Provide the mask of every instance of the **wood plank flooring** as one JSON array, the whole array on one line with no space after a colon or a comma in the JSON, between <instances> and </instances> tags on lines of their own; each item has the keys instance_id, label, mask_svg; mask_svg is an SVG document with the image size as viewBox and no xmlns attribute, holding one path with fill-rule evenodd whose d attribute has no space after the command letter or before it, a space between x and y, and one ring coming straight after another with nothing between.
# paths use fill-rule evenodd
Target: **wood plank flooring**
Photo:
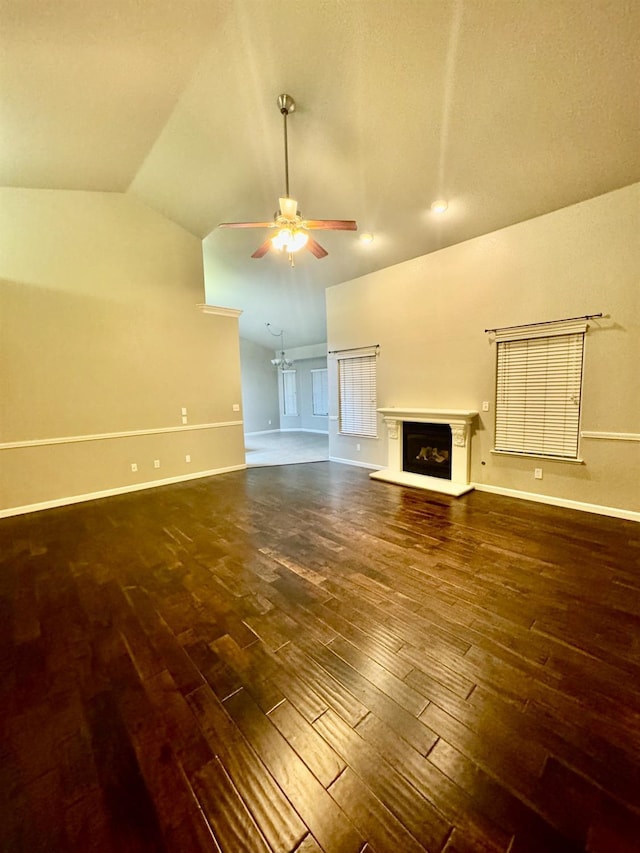
<instances>
[{"instance_id":1,"label":"wood plank flooring","mask_svg":"<svg viewBox=\"0 0 640 853\"><path fill-rule=\"evenodd\" d=\"M22 851L221 851L225 853L418 853L571 853L640 851L640 526L632 523L474 492L458 499L371 481L362 469L323 462L278 468L258 468L0 521L0 851Z\"/></svg>"}]
</instances>

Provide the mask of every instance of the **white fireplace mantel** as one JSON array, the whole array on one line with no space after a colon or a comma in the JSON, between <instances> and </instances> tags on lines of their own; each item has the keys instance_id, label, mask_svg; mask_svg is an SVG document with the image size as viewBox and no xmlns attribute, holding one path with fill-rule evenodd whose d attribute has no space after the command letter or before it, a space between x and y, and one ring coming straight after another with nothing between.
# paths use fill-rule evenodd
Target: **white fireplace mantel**
<instances>
[{"instance_id":1,"label":"white fireplace mantel","mask_svg":"<svg viewBox=\"0 0 640 853\"><path fill-rule=\"evenodd\" d=\"M383 416L387 428L388 440L388 467L380 471L372 472L371 478L399 484L442 492L450 495L459 496L473 489L469 482L470 460L470 437L472 421L478 416L478 411L397 407L390 407L377 409ZM446 424L450 426L452 434L452 461L451 480L403 471L402 425L404 421L412 422Z\"/></svg>"}]
</instances>

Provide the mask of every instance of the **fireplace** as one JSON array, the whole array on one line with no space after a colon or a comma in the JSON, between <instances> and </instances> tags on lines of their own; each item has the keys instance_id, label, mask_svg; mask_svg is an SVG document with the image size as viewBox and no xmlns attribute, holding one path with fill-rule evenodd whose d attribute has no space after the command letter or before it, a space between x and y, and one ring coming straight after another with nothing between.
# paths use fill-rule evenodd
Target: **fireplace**
<instances>
[{"instance_id":1,"label":"fireplace","mask_svg":"<svg viewBox=\"0 0 640 853\"><path fill-rule=\"evenodd\" d=\"M479 412L470 410L450 410L394 407L377 409L384 416L388 437L388 468L371 473L371 478L399 484L437 491L456 496L464 494L474 488L470 483L470 441L472 424Z\"/></svg>"},{"instance_id":2,"label":"fireplace","mask_svg":"<svg viewBox=\"0 0 640 853\"><path fill-rule=\"evenodd\" d=\"M452 440L451 428L448 424L428 423L404 421L402 442L403 452L403 471L450 480L451 474Z\"/></svg>"}]
</instances>

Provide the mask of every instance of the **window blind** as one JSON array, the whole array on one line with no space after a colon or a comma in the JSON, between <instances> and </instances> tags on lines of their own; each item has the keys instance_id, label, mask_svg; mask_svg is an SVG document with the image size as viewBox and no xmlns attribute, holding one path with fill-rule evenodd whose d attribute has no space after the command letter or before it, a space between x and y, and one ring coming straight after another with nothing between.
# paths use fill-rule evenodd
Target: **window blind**
<instances>
[{"instance_id":1,"label":"window blind","mask_svg":"<svg viewBox=\"0 0 640 853\"><path fill-rule=\"evenodd\" d=\"M311 370L312 392L312 412L314 416L328 416L328 372L326 368L316 369Z\"/></svg>"},{"instance_id":2,"label":"window blind","mask_svg":"<svg viewBox=\"0 0 640 853\"><path fill-rule=\"evenodd\" d=\"M283 408L283 415L297 415L297 401L296 374L296 370L282 370Z\"/></svg>"},{"instance_id":3,"label":"window blind","mask_svg":"<svg viewBox=\"0 0 640 853\"><path fill-rule=\"evenodd\" d=\"M344 434L377 437L377 400L376 381L377 367L375 354L356 357L338 359L339 433Z\"/></svg>"},{"instance_id":4,"label":"window blind","mask_svg":"<svg viewBox=\"0 0 640 853\"><path fill-rule=\"evenodd\" d=\"M572 458L577 458L579 430L584 342L584 332L567 334L547 334L543 336L501 341L497 342L497 362L495 444L496 450Z\"/></svg>"}]
</instances>

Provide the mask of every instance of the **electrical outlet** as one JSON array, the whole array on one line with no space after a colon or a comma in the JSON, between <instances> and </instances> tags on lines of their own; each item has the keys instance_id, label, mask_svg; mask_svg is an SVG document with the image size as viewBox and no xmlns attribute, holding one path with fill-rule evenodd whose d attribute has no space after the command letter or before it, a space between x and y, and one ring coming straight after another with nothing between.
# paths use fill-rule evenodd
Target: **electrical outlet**
<instances>
[{"instance_id":1,"label":"electrical outlet","mask_svg":"<svg viewBox=\"0 0 640 853\"><path fill-rule=\"evenodd\" d=\"M182 416L186 416L187 414L187 409L186 407L182 407L181 410L181 414Z\"/></svg>"},{"instance_id":2,"label":"electrical outlet","mask_svg":"<svg viewBox=\"0 0 640 853\"><path fill-rule=\"evenodd\" d=\"M543 469L541 468L535 468L534 471L534 478L537 479L543 479Z\"/></svg>"},{"instance_id":3,"label":"electrical outlet","mask_svg":"<svg viewBox=\"0 0 640 853\"><path fill-rule=\"evenodd\" d=\"M156 469L160 468L160 461L159 459L155 459L153 463L155 469L156 467Z\"/></svg>"},{"instance_id":4,"label":"electrical outlet","mask_svg":"<svg viewBox=\"0 0 640 853\"><path fill-rule=\"evenodd\" d=\"M232 407L234 412L239 412L240 410L240 406L238 403L234 403Z\"/></svg>"},{"instance_id":5,"label":"electrical outlet","mask_svg":"<svg viewBox=\"0 0 640 853\"><path fill-rule=\"evenodd\" d=\"M191 461L191 455L189 454L188 453L185 457L185 461L186 463L190 463Z\"/></svg>"},{"instance_id":6,"label":"electrical outlet","mask_svg":"<svg viewBox=\"0 0 640 853\"><path fill-rule=\"evenodd\" d=\"M489 402L487 401L483 401L482 404L482 411L484 412L488 412L489 410Z\"/></svg>"},{"instance_id":7,"label":"electrical outlet","mask_svg":"<svg viewBox=\"0 0 640 853\"><path fill-rule=\"evenodd\" d=\"M182 419L182 424L186 424L188 423L188 419L187 416L183 415L181 421Z\"/></svg>"},{"instance_id":8,"label":"electrical outlet","mask_svg":"<svg viewBox=\"0 0 640 853\"><path fill-rule=\"evenodd\" d=\"M357 443L356 446L356 450L359 451L361 450L361 446L360 443Z\"/></svg>"},{"instance_id":9,"label":"electrical outlet","mask_svg":"<svg viewBox=\"0 0 640 853\"><path fill-rule=\"evenodd\" d=\"M134 473L138 471L138 467L136 463L131 463L131 472L135 472Z\"/></svg>"}]
</instances>

